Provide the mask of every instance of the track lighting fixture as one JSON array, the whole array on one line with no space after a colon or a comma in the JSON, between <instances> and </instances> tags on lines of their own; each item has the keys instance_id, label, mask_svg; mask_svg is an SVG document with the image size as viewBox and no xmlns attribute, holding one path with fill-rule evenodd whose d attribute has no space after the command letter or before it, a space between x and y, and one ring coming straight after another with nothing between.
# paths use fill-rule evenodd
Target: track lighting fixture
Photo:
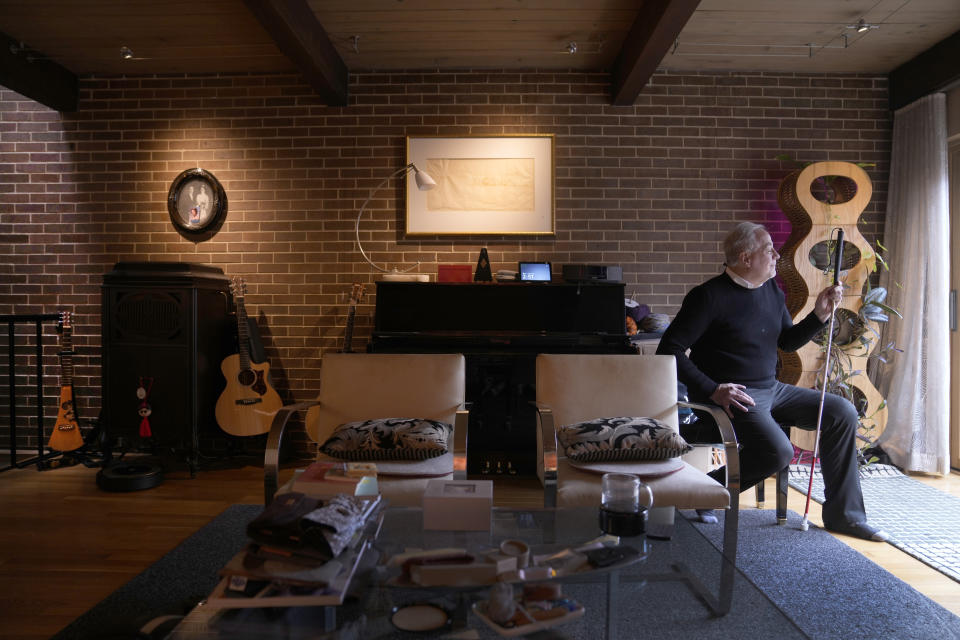
<instances>
[{"instance_id":1,"label":"track lighting fixture","mask_svg":"<svg viewBox=\"0 0 960 640\"><path fill-rule=\"evenodd\" d=\"M854 30L858 33L864 33L873 29L878 29L880 25L869 23L867 23L862 17L856 24L852 25L846 25L846 29Z\"/></svg>"}]
</instances>

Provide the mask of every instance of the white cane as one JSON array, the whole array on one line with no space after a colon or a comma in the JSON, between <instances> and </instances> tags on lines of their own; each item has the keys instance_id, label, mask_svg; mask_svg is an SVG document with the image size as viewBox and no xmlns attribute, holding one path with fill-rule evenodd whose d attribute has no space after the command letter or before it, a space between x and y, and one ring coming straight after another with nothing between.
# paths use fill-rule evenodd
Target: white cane
<instances>
[{"instance_id":1,"label":"white cane","mask_svg":"<svg viewBox=\"0 0 960 640\"><path fill-rule=\"evenodd\" d=\"M828 380L830 356L832 348L832 340L837 304L833 301L831 311L829 327L827 335L827 343L823 374L823 379L816 428L815 444L811 466L806 499L806 504L800 527L804 532L809 529L808 517L811 499L814 472L819 452L819 444L826 391ZM839 276L844 244L844 232L842 228L837 228L837 242L834 260L834 269L833 286L837 286L839 282Z\"/></svg>"}]
</instances>

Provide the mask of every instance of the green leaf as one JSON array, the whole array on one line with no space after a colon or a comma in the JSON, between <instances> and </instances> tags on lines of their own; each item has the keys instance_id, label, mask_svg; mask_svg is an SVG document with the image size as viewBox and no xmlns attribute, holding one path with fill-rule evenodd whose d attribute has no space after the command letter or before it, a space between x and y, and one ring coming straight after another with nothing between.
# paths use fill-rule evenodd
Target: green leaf
<instances>
[{"instance_id":1,"label":"green leaf","mask_svg":"<svg viewBox=\"0 0 960 640\"><path fill-rule=\"evenodd\" d=\"M880 303L884 302L887 295L887 290L883 287L877 287L871 289L863 295L863 304Z\"/></svg>"},{"instance_id":2,"label":"green leaf","mask_svg":"<svg viewBox=\"0 0 960 640\"><path fill-rule=\"evenodd\" d=\"M876 302L875 305L876 306L888 313L896 316L902 319L903 317L901 313L896 309L880 302Z\"/></svg>"},{"instance_id":3,"label":"green leaf","mask_svg":"<svg viewBox=\"0 0 960 640\"><path fill-rule=\"evenodd\" d=\"M885 322L889 321L889 316L881 310L873 305L862 308L860 313L865 318L871 321L878 322Z\"/></svg>"}]
</instances>

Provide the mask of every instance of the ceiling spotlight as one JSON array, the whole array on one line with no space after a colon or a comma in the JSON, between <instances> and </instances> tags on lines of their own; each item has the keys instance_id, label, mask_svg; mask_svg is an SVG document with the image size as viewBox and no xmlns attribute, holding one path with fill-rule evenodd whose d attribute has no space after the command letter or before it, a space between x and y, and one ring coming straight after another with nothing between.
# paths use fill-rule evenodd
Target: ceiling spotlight
<instances>
[{"instance_id":1,"label":"ceiling spotlight","mask_svg":"<svg viewBox=\"0 0 960 640\"><path fill-rule=\"evenodd\" d=\"M567 44L566 51L570 54L574 54L577 52L578 48L577 43L573 41L572 41Z\"/></svg>"},{"instance_id":2,"label":"ceiling spotlight","mask_svg":"<svg viewBox=\"0 0 960 640\"><path fill-rule=\"evenodd\" d=\"M133 58L134 54L130 48L126 46L122 46L120 49L120 54L122 58L128 60Z\"/></svg>"},{"instance_id":3,"label":"ceiling spotlight","mask_svg":"<svg viewBox=\"0 0 960 640\"><path fill-rule=\"evenodd\" d=\"M864 33L870 30L879 28L879 25L868 23L862 18L854 25L846 25L846 29L854 30L858 33Z\"/></svg>"}]
</instances>

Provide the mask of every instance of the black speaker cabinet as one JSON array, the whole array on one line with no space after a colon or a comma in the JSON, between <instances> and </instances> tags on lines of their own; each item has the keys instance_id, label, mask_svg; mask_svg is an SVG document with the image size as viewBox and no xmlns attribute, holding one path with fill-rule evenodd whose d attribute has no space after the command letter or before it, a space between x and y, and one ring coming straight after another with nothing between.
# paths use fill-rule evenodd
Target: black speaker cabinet
<instances>
[{"instance_id":1,"label":"black speaker cabinet","mask_svg":"<svg viewBox=\"0 0 960 640\"><path fill-rule=\"evenodd\" d=\"M231 351L233 333L229 281L220 268L201 264L158 262L119 262L104 276L102 288L102 389L103 423L108 435L131 449L147 443L159 449L185 452L192 472L196 470L201 436L221 436L213 411L224 386L219 364ZM145 403L149 406L150 440L140 435Z\"/></svg>"}]
</instances>

